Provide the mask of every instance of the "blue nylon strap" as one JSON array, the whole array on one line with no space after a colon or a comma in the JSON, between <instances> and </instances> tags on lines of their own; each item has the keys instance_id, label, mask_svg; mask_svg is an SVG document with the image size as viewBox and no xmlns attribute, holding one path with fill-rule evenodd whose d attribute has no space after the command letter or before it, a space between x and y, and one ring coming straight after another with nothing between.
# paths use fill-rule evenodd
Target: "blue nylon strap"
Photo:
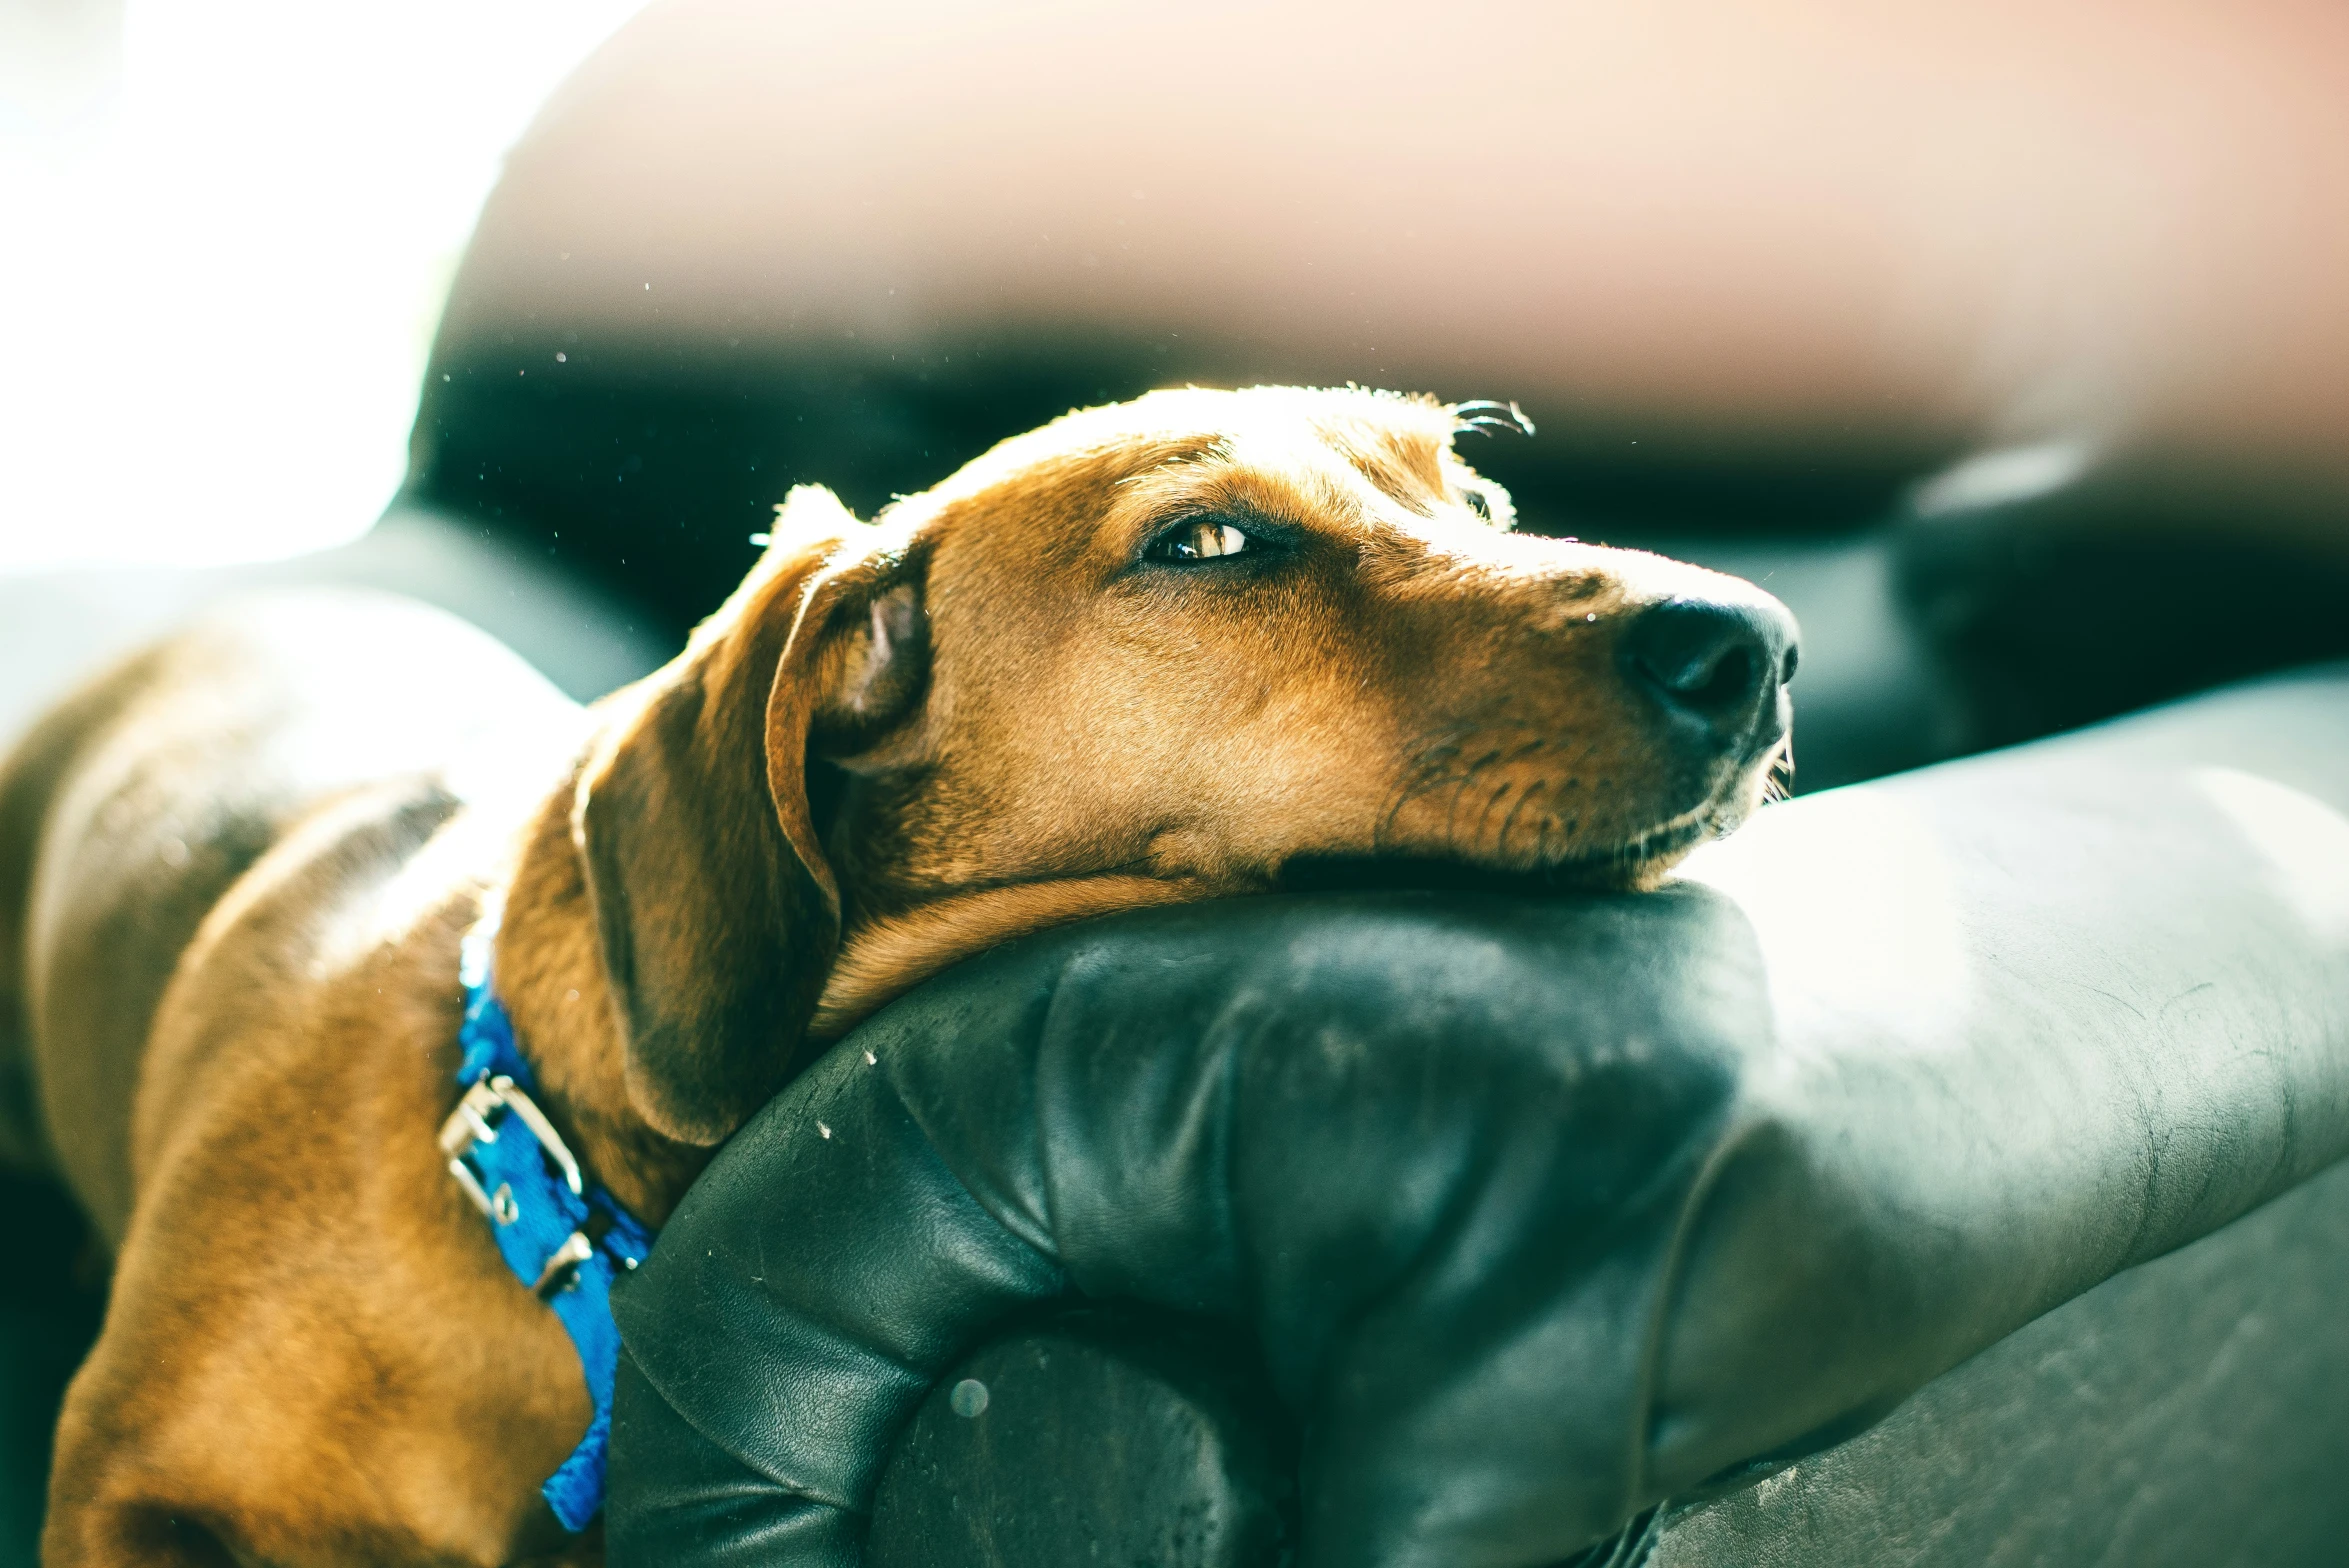
<instances>
[{"instance_id":1,"label":"blue nylon strap","mask_svg":"<svg viewBox=\"0 0 2349 1568\"><path fill-rule=\"evenodd\" d=\"M600 1186L583 1180L583 1193L573 1193L559 1161L511 1107L488 1112L493 1137L478 1137L457 1158L493 1202L490 1221L497 1246L511 1271L528 1287L537 1287L555 1254L577 1233L593 1245L547 1299L579 1355L594 1414L581 1442L541 1489L565 1529L582 1531L601 1509L619 1340L609 1301L613 1280L648 1257L655 1237ZM459 1042L464 1057L457 1080L467 1088L504 1078L525 1096L535 1096L535 1075L517 1048L511 1023L491 987L490 952L498 918L493 911L468 934L461 950L460 975L466 992Z\"/></svg>"}]
</instances>

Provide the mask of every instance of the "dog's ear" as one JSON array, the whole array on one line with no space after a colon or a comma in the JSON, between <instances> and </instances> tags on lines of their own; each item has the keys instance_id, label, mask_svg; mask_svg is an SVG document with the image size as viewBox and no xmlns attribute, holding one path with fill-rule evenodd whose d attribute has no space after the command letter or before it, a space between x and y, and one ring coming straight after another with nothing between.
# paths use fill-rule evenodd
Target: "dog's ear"
<instances>
[{"instance_id":1,"label":"dog's ear","mask_svg":"<svg viewBox=\"0 0 2349 1568\"><path fill-rule=\"evenodd\" d=\"M816 733L875 735L907 714L922 693L928 663L918 558L884 531L859 523L828 492L802 486L784 506L766 557L672 663L622 696L580 776L572 815L620 1027L630 1100L657 1132L699 1146L717 1143L774 1094L791 1071L839 943L841 902L808 796L807 749Z\"/></svg>"}]
</instances>

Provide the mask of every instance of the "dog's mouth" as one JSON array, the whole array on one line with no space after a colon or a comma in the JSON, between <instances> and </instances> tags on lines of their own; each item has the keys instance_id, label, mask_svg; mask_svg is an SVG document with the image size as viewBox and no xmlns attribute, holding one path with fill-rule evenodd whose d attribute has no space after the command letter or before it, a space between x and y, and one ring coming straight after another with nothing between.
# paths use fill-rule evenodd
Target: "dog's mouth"
<instances>
[{"instance_id":1,"label":"dog's mouth","mask_svg":"<svg viewBox=\"0 0 2349 1568\"><path fill-rule=\"evenodd\" d=\"M1530 868L1507 868L1436 853L1392 852L1370 855L1314 855L1291 858L1275 880L1279 891L1410 890L1468 891L1530 896L1630 890L1649 886L1696 845L1722 831L1711 806L1660 825L1621 844Z\"/></svg>"},{"instance_id":2,"label":"dog's mouth","mask_svg":"<svg viewBox=\"0 0 2349 1568\"><path fill-rule=\"evenodd\" d=\"M1784 736L1718 785L1704 801L1610 845L1584 849L1531 866L1499 864L1448 848L1398 846L1368 854L1299 855L1284 864L1273 881L1280 891L1425 889L1481 891L1527 896L1651 889L1700 843L1735 832L1761 804L1786 798L1792 764Z\"/></svg>"}]
</instances>

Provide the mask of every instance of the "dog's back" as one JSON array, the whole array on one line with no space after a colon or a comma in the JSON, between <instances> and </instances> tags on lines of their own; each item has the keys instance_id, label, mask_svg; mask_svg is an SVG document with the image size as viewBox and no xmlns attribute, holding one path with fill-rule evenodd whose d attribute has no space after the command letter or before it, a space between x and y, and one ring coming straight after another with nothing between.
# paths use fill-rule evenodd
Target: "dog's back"
<instances>
[{"instance_id":1,"label":"dog's back","mask_svg":"<svg viewBox=\"0 0 2349 1568\"><path fill-rule=\"evenodd\" d=\"M544 757L543 738L568 732L577 710L505 649L442 612L382 596L336 592L289 594L242 601L116 666L47 713L0 765L0 1159L62 1174L109 1241L118 1237L131 1205L130 1125L141 1057L164 988L210 912L256 861L307 815L355 790L405 779L418 791L462 792L468 784L449 775L498 752Z\"/></svg>"},{"instance_id":2,"label":"dog's back","mask_svg":"<svg viewBox=\"0 0 2349 1568\"><path fill-rule=\"evenodd\" d=\"M53 805L65 782L99 737L113 729L141 692L151 689L168 654L157 646L116 665L47 711L0 762L0 1161L15 1169L47 1170L56 1165L41 1114L38 1075L33 1061L32 896ZM193 932L193 923L157 946L162 970L142 986L130 975L118 975L120 990L144 992L144 1012L150 1014L171 960Z\"/></svg>"}]
</instances>

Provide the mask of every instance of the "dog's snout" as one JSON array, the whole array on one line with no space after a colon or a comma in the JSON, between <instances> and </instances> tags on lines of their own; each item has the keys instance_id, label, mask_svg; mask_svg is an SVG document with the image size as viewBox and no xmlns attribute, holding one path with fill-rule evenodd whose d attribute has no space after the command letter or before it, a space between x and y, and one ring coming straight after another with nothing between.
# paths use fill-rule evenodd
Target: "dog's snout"
<instances>
[{"instance_id":1,"label":"dog's snout","mask_svg":"<svg viewBox=\"0 0 2349 1568\"><path fill-rule=\"evenodd\" d=\"M1796 659L1796 630L1791 615L1773 602L1751 603L1680 597L1644 609L1625 633L1620 652L1627 677L1674 713L1694 718L1725 740L1748 729L1762 711L1761 696L1774 693L1792 675Z\"/></svg>"}]
</instances>

